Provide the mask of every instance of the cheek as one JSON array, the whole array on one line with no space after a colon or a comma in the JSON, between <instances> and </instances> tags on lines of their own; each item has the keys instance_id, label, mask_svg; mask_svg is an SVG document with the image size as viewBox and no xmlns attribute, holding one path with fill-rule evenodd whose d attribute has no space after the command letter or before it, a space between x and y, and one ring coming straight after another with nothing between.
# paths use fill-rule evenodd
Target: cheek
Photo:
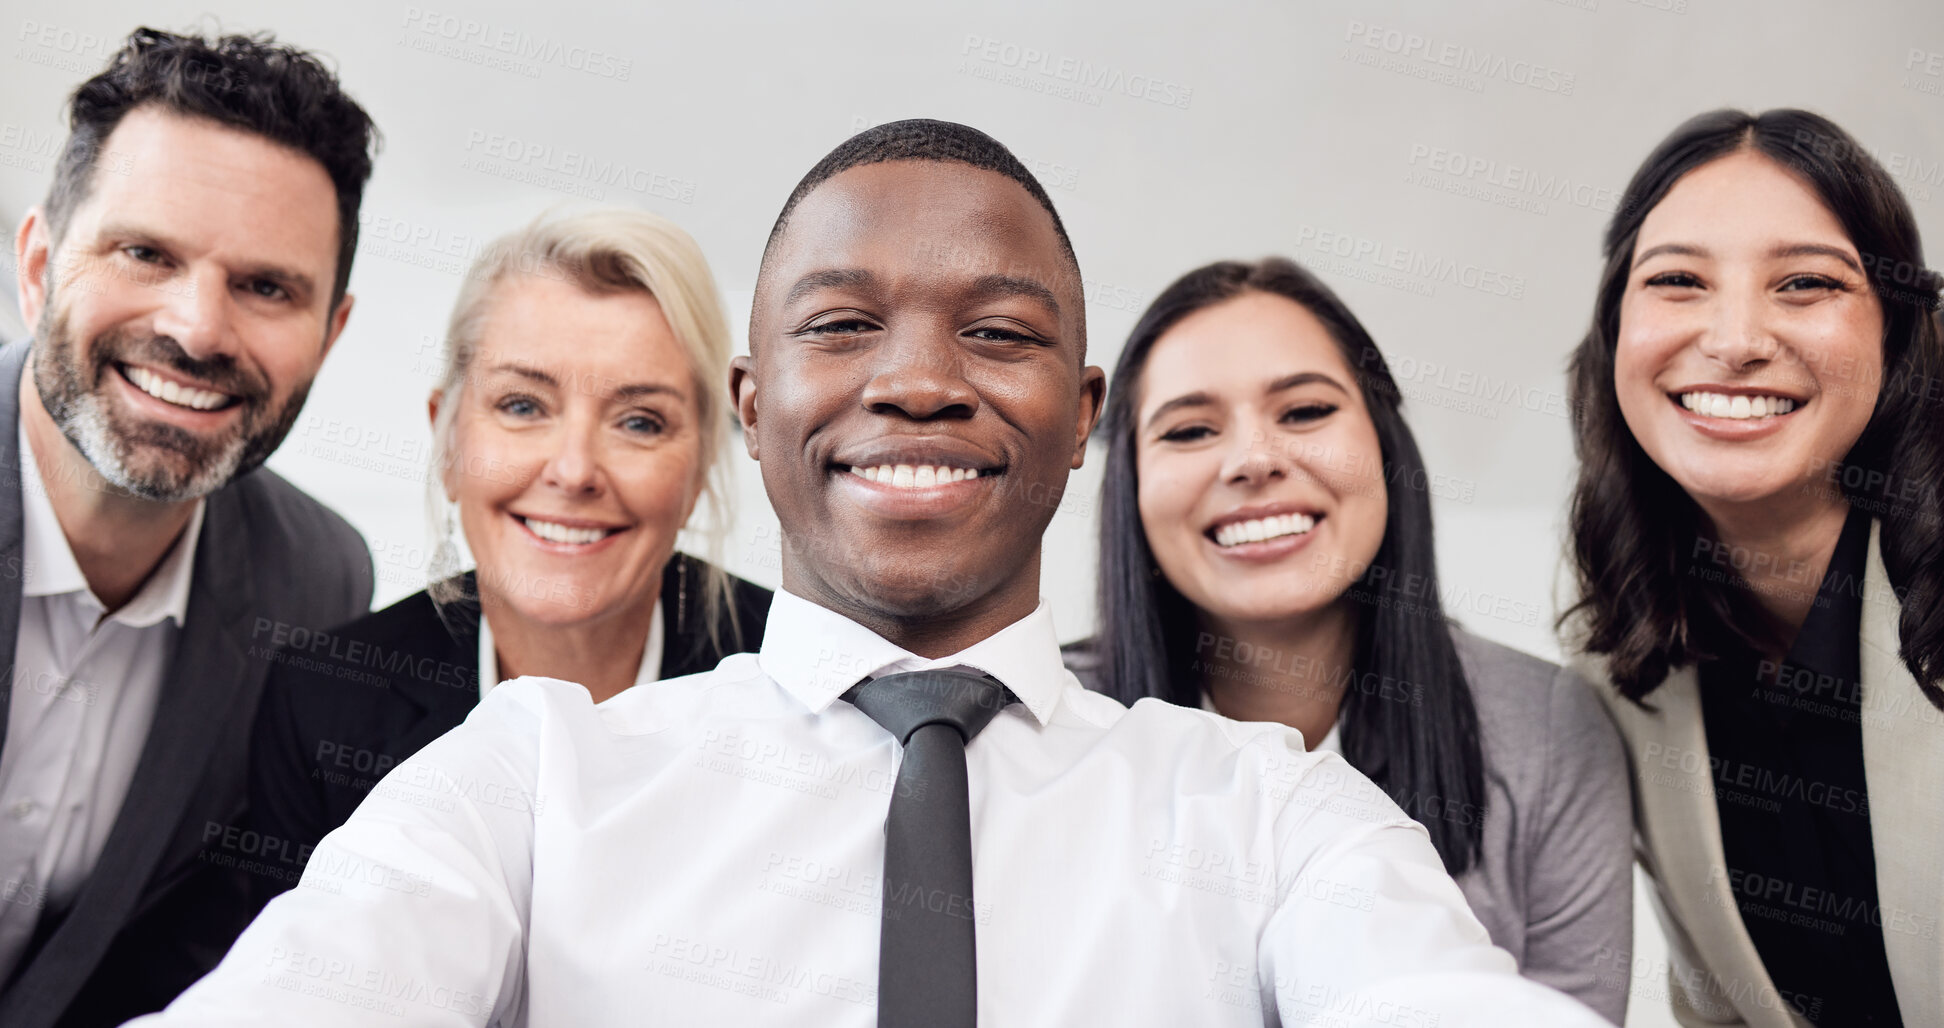
<instances>
[{"instance_id":1,"label":"cheek","mask_svg":"<svg viewBox=\"0 0 1944 1028\"><path fill-rule=\"evenodd\" d=\"M699 443L692 441L688 444L667 446L652 452L619 455L610 469L615 481L620 484L624 506L637 518L671 534L682 527L699 492L701 482Z\"/></svg>"},{"instance_id":2,"label":"cheek","mask_svg":"<svg viewBox=\"0 0 1944 1028\"><path fill-rule=\"evenodd\" d=\"M1151 547L1157 554L1193 544L1185 537L1196 532L1192 514L1212 478L1208 470L1192 455L1173 454L1164 456L1148 455L1137 458L1138 494L1139 514Z\"/></svg>"},{"instance_id":3,"label":"cheek","mask_svg":"<svg viewBox=\"0 0 1944 1028\"><path fill-rule=\"evenodd\" d=\"M448 467L442 470L448 493L460 508L462 517L490 516L493 507L520 495L545 464L545 454L536 447L502 430L488 419L472 413L460 413L454 427Z\"/></svg>"},{"instance_id":4,"label":"cheek","mask_svg":"<svg viewBox=\"0 0 1944 1028\"><path fill-rule=\"evenodd\" d=\"M1873 412L1883 383L1882 326L1879 318L1851 315L1813 328L1807 333L1800 356L1815 379L1819 398L1827 407L1826 419L1841 431L1859 434Z\"/></svg>"},{"instance_id":5,"label":"cheek","mask_svg":"<svg viewBox=\"0 0 1944 1028\"><path fill-rule=\"evenodd\" d=\"M1342 551L1335 556L1358 568L1368 564L1378 551L1387 528L1388 488L1428 488L1428 482L1387 481L1381 446L1373 427L1366 421L1348 430L1313 440L1313 451L1326 459L1306 462L1303 468L1332 494L1339 523L1337 535Z\"/></svg>"}]
</instances>

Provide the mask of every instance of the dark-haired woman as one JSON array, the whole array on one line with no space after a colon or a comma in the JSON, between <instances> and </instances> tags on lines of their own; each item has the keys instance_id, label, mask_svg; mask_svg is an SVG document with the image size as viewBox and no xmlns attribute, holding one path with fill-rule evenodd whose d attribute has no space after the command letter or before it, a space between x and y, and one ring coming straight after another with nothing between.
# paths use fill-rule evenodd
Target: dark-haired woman
<instances>
[{"instance_id":1,"label":"dark-haired woman","mask_svg":"<svg viewBox=\"0 0 1944 1028\"><path fill-rule=\"evenodd\" d=\"M1572 386L1581 469L1570 518L1579 596L1562 625L1629 744L1639 858L1653 879L1670 948L1675 1015L1686 1024L1944 1025L1944 794L1944 689L1944 553L1937 277L1926 270L1910 208L1878 164L1839 127L1806 111L1776 110L1757 116L1721 110L1684 123L1636 171L1609 229L1593 326L1573 357Z\"/></svg>"},{"instance_id":2,"label":"dark-haired woman","mask_svg":"<svg viewBox=\"0 0 1944 1028\"><path fill-rule=\"evenodd\" d=\"M1619 742L1586 685L1568 671L1454 629L1441 612L1423 467L1384 359L1354 315L1319 281L1288 260L1222 262L1189 273L1164 291L1138 322L1115 371L1103 420L1109 451L1102 506L1100 634L1073 652L1082 679L1128 704L1150 696L1243 720L1281 722L1299 730L1307 747L1334 750L1382 787L1424 827L1495 943L1517 958L1523 974L1573 995L1618 1024L1624 1018L1631 939L1628 802Z\"/></svg>"}]
</instances>

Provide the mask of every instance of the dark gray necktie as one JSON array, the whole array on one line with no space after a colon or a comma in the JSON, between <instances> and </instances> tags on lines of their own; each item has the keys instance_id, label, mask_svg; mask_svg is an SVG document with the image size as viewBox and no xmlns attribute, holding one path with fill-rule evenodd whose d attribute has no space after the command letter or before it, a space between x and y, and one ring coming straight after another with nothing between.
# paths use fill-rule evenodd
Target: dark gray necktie
<instances>
[{"instance_id":1,"label":"dark gray necktie","mask_svg":"<svg viewBox=\"0 0 1944 1028\"><path fill-rule=\"evenodd\" d=\"M959 667L888 675L865 682L848 694L851 701L905 746L886 825L877 1022L879 1028L972 1028L976 1022L976 973L972 865L965 747L1011 699L1004 685L974 669Z\"/></svg>"}]
</instances>

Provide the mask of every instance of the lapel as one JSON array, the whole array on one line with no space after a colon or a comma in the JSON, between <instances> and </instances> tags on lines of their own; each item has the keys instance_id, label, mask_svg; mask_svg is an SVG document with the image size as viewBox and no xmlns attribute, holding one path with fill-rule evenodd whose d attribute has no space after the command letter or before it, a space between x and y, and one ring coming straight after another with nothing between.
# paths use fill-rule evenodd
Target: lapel
<instances>
[{"instance_id":1,"label":"lapel","mask_svg":"<svg viewBox=\"0 0 1944 1028\"><path fill-rule=\"evenodd\" d=\"M1944 911L1944 862L1938 855L1944 844L1944 802L1939 799L1937 785L1944 780L1944 715L1925 698L1898 654L1900 603L1889 583L1877 544L1880 525L1873 525L1864 589L1860 660L1864 759L1883 933L1888 961L1904 1023L1912 1025L1944 1024L1944 941L1939 932L1939 914Z\"/></svg>"},{"instance_id":2,"label":"lapel","mask_svg":"<svg viewBox=\"0 0 1944 1028\"><path fill-rule=\"evenodd\" d=\"M234 485L210 495L197 551L186 618L163 685L151 729L124 801L96 865L65 918L8 991L7 1014L21 1016L21 1023L39 1023L12 1003L24 1001L51 1023L91 975L116 934L137 909L165 851L176 837L210 759L233 720L238 697L262 667L247 659L245 648L255 597L249 574L250 536L243 503Z\"/></svg>"},{"instance_id":3,"label":"lapel","mask_svg":"<svg viewBox=\"0 0 1944 1028\"><path fill-rule=\"evenodd\" d=\"M1799 1024L1779 1003L1761 1003L1762 996L1774 997L1774 987L1741 919L1727 875L1696 669L1691 665L1675 669L1649 698L1654 710L1644 710L1621 697L1608 704L1623 728L1636 768L1636 822L1643 862L1660 886L1662 899L1720 985L1719 994L1733 1005L1750 1028L1792 1028Z\"/></svg>"},{"instance_id":4,"label":"lapel","mask_svg":"<svg viewBox=\"0 0 1944 1028\"><path fill-rule=\"evenodd\" d=\"M0 690L0 745L4 744L10 704L15 650L24 582L22 502L19 469L19 424L20 414L18 392L30 344L23 340L0 349L0 665L9 669L5 690Z\"/></svg>"}]
</instances>

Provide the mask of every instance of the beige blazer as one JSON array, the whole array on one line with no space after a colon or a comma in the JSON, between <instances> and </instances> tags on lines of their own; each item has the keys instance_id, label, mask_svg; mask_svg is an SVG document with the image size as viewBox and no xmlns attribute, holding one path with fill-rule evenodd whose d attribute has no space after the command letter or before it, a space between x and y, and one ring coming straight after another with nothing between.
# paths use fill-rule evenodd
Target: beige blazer
<instances>
[{"instance_id":1,"label":"beige blazer","mask_svg":"<svg viewBox=\"0 0 1944 1028\"><path fill-rule=\"evenodd\" d=\"M1571 663L1596 689L1623 737L1633 788L1636 857L1653 882L1652 897L1670 949L1668 991L1677 1021L1688 1026L1746 1025L1750 1028L1804 1028L1807 1024L1776 991L1741 920L1727 877L1695 667L1679 667L1646 699L1656 709L1647 711L1615 692L1601 658L1575 652ZM1864 759L1885 946L1904 1024L1944 1026L1944 936L1938 920L1944 912L1944 715L1927 700L1898 656L1898 606L1878 550L1878 527L1873 524L1865 579L1860 648Z\"/></svg>"}]
</instances>

